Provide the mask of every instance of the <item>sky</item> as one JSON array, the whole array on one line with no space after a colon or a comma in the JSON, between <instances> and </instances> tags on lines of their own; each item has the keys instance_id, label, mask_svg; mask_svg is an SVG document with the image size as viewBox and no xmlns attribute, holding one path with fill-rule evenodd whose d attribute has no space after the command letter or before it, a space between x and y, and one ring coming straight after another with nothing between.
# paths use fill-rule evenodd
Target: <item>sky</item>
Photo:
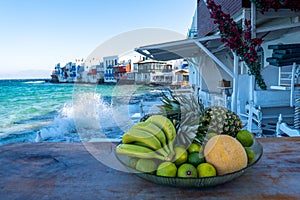
<instances>
[{"instance_id":1,"label":"sky","mask_svg":"<svg viewBox=\"0 0 300 200\"><path fill-rule=\"evenodd\" d=\"M102 43L121 33L137 29L150 28L158 28L170 30L185 35L190 27L194 13L196 8L197 0L0 0L0 74L28 70L52 70L55 64L61 61L73 61L77 58L85 58L98 46Z\"/></svg>"}]
</instances>

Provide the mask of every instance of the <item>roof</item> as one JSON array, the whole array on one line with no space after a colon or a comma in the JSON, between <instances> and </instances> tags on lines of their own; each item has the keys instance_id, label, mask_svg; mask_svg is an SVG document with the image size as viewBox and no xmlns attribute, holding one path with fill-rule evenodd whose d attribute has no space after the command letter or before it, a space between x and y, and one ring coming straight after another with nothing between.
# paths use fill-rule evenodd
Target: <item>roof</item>
<instances>
[{"instance_id":1,"label":"roof","mask_svg":"<svg viewBox=\"0 0 300 200\"><path fill-rule=\"evenodd\" d=\"M191 39L187 39L175 41L164 43L149 45L136 48L135 50L143 55L152 59L163 61L165 61L179 59L191 57L195 57L197 55L202 53L201 50L198 45L197 42L201 41L218 40L219 40L219 36L209 36L207 37Z\"/></svg>"},{"instance_id":2,"label":"roof","mask_svg":"<svg viewBox=\"0 0 300 200\"><path fill-rule=\"evenodd\" d=\"M149 63L162 63L162 62L163 61L153 60L155 59L151 59L149 60L143 60L136 62L136 64L140 64ZM163 63L167 64L168 63L163 62Z\"/></svg>"},{"instance_id":3,"label":"roof","mask_svg":"<svg viewBox=\"0 0 300 200\"><path fill-rule=\"evenodd\" d=\"M185 69L179 69L175 71L175 74L178 75L180 74L185 76L188 75L189 75L189 71Z\"/></svg>"},{"instance_id":4,"label":"roof","mask_svg":"<svg viewBox=\"0 0 300 200\"><path fill-rule=\"evenodd\" d=\"M220 40L220 35L212 35L214 36L201 37L197 38L181 40L170 42L164 43L145 46L139 47L134 50L138 52L143 55L152 59L160 60L165 61L185 58L198 57L206 54L212 58L222 69L232 77L234 76L232 71L213 54L217 52L225 49L223 44Z\"/></svg>"}]
</instances>

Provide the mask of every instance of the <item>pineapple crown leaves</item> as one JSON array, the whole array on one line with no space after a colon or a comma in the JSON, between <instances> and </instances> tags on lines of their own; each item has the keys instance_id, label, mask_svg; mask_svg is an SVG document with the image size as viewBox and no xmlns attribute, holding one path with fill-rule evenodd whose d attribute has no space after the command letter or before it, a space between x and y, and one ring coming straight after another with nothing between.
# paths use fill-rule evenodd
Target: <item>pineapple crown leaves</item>
<instances>
[{"instance_id":1,"label":"pineapple crown leaves","mask_svg":"<svg viewBox=\"0 0 300 200\"><path fill-rule=\"evenodd\" d=\"M160 113L166 113L167 115L167 116L176 114L180 114L179 109L180 111L180 104L177 99L173 96L172 92L170 90L170 94L169 98L165 93L162 93L162 97L161 100L163 104L158 106L160 110Z\"/></svg>"},{"instance_id":2,"label":"pineapple crown leaves","mask_svg":"<svg viewBox=\"0 0 300 200\"><path fill-rule=\"evenodd\" d=\"M184 146L191 144L192 142L196 142L201 144L205 142L206 134L209 133L226 134L231 135L235 137L237 133L242 127L242 123L239 117L233 112L224 107L216 106L212 106L205 108L201 102L193 95L175 95L170 90L168 96L163 92L161 101L164 104L160 106L160 112L165 115L172 120L176 128L177 132L176 143L186 145Z\"/></svg>"},{"instance_id":3,"label":"pineapple crown leaves","mask_svg":"<svg viewBox=\"0 0 300 200\"><path fill-rule=\"evenodd\" d=\"M179 123L177 127L177 143L186 145L190 144L194 140L197 135L199 124L199 118L203 116L204 106L197 99L194 95L174 95L170 90L170 98L165 94L162 95L162 102L165 104L161 106L162 112L166 112L168 116L172 115L177 114L178 119Z\"/></svg>"}]
</instances>

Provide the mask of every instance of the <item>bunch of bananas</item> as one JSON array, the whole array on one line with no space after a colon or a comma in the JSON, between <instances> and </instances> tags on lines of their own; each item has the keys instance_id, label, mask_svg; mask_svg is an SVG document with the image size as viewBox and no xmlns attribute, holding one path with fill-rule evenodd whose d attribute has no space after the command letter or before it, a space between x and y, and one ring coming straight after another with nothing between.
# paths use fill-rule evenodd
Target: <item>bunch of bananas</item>
<instances>
[{"instance_id":1,"label":"bunch of bananas","mask_svg":"<svg viewBox=\"0 0 300 200\"><path fill-rule=\"evenodd\" d=\"M170 161L173 159L174 155L173 143L175 139L176 135L176 130L172 122L167 118L161 115L151 115L146 121L142 122L135 125L123 135L122 140L122 144L119 144L116 148L116 153L123 155L126 155L131 157L152 159L150 158L158 159L164 161Z\"/></svg>"}]
</instances>

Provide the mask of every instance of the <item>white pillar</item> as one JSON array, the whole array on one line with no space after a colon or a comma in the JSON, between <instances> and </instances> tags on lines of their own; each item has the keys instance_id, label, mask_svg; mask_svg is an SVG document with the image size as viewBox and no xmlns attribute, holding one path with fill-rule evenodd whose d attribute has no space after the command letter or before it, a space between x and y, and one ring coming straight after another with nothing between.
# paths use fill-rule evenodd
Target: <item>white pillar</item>
<instances>
[{"instance_id":1,"label":"white pillar","mask_svg":"<svg viewBox=\"0 0 300 200\"><path fill-rule=\"evenodd\" d=\"M255 80L253 75L250 76L249 89L249 111L248 124L248 128L246 128L250 131L252 131L252 122L254 102L254 88ZM251 5L251 20L252 34L252 38L255 38L256 36L256 7L255 3L252 2Z\"/></svg>"},{"instance_id":2,"label":"white pillar","mask_svg":"<svg viewBox=\"0 0 300 200\"><path fill-rule=\"evenodd\" d=\"M255 3L252 2L251 5L251 25L252 31L251 36L252 38L256 38L256 7ZM250 94L249 95L250 99L249 97L249 102L253 104L254 102L254 90L255 80L253 75L252 74L250 78L250 82L249 86L250 86L249 90Z\"/></svg>"},{"instance_id":3,"label":"white pillar","mask_svg":"<svg viewBox=\"0 0 300 200\"><path fill-rule=\"evenodd\" d=\"M237 100L238 84L238 73L239 69L238 71L239 60L238 56L234 53L234 68L233 73L234 71L233 82L233 90L231 102L231 110L236 113L237 111Z\"/></svg>"}]
</instances>

